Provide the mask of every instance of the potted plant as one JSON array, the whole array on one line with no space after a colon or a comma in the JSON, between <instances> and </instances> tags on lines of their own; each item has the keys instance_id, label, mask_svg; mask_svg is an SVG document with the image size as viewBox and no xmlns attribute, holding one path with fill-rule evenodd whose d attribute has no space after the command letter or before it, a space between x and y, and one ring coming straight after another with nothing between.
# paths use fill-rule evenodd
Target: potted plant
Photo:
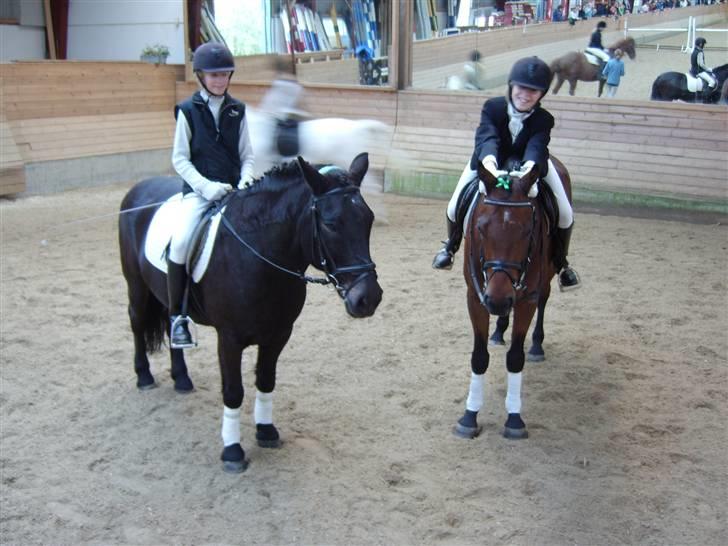
<instances>
[{"instance_id":1,"label":"potted plant","mask_svg":"<svg viewBox=\"0 0 728 546\"><path fill-rule=\"evenodd\" d=\"M142 51L140 56L140 60L146 62L156 64L166 64L166 60L170 53L169 49L167 46L160 44L156 44L152 46L147 45Z\"/></svg>"}]
</instances>

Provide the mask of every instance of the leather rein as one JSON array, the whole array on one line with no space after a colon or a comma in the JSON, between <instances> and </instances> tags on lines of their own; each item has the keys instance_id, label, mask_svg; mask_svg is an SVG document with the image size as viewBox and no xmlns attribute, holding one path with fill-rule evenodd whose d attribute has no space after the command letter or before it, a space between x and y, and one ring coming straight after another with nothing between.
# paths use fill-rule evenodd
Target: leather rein
<instances>
[{"instance_id":1,"label":"leather rein","mask_svg":"<svg viewBox=\"0 0 728 546\"><path fill-rule=\"evenodd\" d=\"M222 209L234 194L230 194L214 205L220 215L223 224L236 240L248 249L258 258L269 265L280 271L300 279L307 283L326 285L333 284L340 297L345 299L349 291L357 284L372 273L376 275L375 268L375 263L370 261L365 263L338 267L320 234L320 213L317 205L323 200L336 195L361 192L357 186L344 186L332 189L318 196L312 196L310 208L312 224L311 251L313 260L317 261L326 276L322 277L313 277L301 272L288 269L272 261L261 254L239 235L232 224L224 214ZM360 273L348 286L343 285L336 275Z\"/></svg>"}]
</instances>

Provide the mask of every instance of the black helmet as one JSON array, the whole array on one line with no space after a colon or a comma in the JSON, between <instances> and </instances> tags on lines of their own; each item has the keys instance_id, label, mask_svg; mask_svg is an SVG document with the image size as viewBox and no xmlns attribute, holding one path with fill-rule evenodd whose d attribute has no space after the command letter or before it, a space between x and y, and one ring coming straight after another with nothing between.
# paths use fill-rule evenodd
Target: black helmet
<instances>
[{"instance_id":1,"label":"black helmet","mask_svg":"<svg viewBox=\"0 0 728 546\"><path fill-rule=\"evenodd\" d=\"M548 65L542 60L535 56L519 59L513 66L508 81L509 87L515 84L527 88L541 90L545 95L550 86L552 78L552 73Z\"/></svg>"},{"instance_id":2,"label":"black helmet","mask_svg":"<svg viewBox=\"0 0 728 546\"><path fill-rule=\"evenodd\" d=\"M695 47L701 48L701 49L706 46L707 41L706 39L702 37L698 37L695 41Z\"/></svg>"},{"instance_id":3,"label":"black helmet","mask_svg":"<svg viewBox=\"0 0 728 546\"><path fill-rule=\"evenodd\" d=\"M193 57L193 70L204 72L226 72L235 70L235 65L233 56L229 50L224 44L216 42L208 42L198 47L195 51Z\"/></svg>"},{"instance_id":4,"label":"black helmet","mask_svg":"<svg viewBox=\"0 0 728 546\"><path fill-rule=\"evenodd\" d=\"M473 50L470 54L470 59L472 62L476 62L480 61L481 57L481 53L477 50Z\"/></svg>"},{"instance_id":5,"label":"black helmet","mask_svg":"<svg viewBox=\"0 0 728 546\"><path fill-rule=\"evenodd\" d=\"M607 23L605 21L601 21L597 24L597 28L599 29L603 29L607 27Z\"/></svg>"}]
</instances>

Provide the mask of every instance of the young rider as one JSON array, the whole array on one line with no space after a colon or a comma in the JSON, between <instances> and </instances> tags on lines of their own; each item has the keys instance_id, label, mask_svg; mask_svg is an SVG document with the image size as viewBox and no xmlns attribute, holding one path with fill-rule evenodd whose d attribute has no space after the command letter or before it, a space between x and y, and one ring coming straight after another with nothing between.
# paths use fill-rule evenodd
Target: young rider
<instances>
[{"instance_id":1,"label":"young rider","mask_svg":"<svg viewBox=\"0 0 728 546\"><path fill-rule=\"evenodd\" d=\"M507 97L489 98L483 105L480 124L475 132L475 148L469 163L462 174L447 209L448 240L432 261L435 269L448 269L452 267L454 255L461 243L463 226L458 221L462 215L458 213L461 194L477 175L477 166L479 162L496 177L505 174L498 167L505 167L508 160L515 157L522 161L520 176L535 168L554 193L559 207L559 221L556 233L557 249L554 260L559 270L559 284L563 290L578 288L581 284L578 275L568 264L567 257L573 222L573 212L559 176L549 158L548 147L554 122L552 115L540 105L540 101L549 89L553 74L547 64L537 57L522 58L514 64L509 77Z\"/></svg>"},{"instance_id":2,"label":"young rider","mask_svg":"<svg viewBox=\"0 0 728 546\"><path fill-rule=\"evenodd\" d=\"M711 93L717 85L717 81L711 72L714 70L706 65L703 49L707 43L706 39L702 37L698 37L695 41L694 46L695 46L691 55L691 67L690 72L692 76L702 78L707 84Z\"/></svg>"},{"instance_id":3,"label":"young rider","mask_svg":"<svg viewBox=\"0 0 728 546\"><path fill-rule=\"evenodd\" d=\"M594 55L600 60L602 70L604 63L609 62L609 54L604 49L602 42L602 30L607 27L607 23L604 21L600 21L591 35L589 44L585 51Z\"/></svg>"},{"instance_id":4,"label":"young rider","mask_svg":"<svg viewBox=\"0 0 728 546\"><path fill-rule=\"evenodd\" d=\"M254 158L245 117L245 105L228 94L227 90L235 68L233 56L226 46L219 43L209 42L198 47L193 56L193 69L202 88L175 107L176 125L172 156L173 169L184 179L182 206L185 211L178 216L178 224L173 232L167 261L169 309L171 323L170 342L172 348L184 348L194 346L188 327L188 318L182 315L182 301L187 282L186 262L190 237L200 218L213 202L219 200L235 188L244 189L253 179Z\"/></svg>"}]
</instances>

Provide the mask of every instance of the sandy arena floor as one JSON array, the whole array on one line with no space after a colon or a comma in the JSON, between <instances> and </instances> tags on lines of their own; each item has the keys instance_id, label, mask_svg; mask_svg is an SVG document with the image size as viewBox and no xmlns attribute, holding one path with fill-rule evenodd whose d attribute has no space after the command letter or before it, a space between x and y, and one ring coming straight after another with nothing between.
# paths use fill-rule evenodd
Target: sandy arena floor
<instances>
[{"instance_id":1,"label":"sandy arena floor","mask_svg":"<svg viewBox=\"0 0 728 546\"><path fill-rule=\"evenodd\" d=\"M375 208L389 221L375 225L372 247L385 297L375 317L361 321L348 318L338 297L328 288L314 287L280 363L274 414L285 443L278 451L255 447L251 398L244 400L243 442L252 464L244 475L223 474L219 460L221 400L213 330L202 328L200 348L187 354L196 392L185 396L173 392L166 354L155 355L152 366L161 388L147 392L136 391L124 284L119 265L114 214L126 188L118 187L0 201L1 240L0 289L1 380L0 385L0 543L5 544L476 544L723 545L726 538L728 414L728 235L726 227L578 213L572 251L585 288L569 294L554 293L547 312L546 363L526 365L523 414L532 436L520 443L503 439L505 380L504 349L492 350L482 436L470 442L452 436L451 428L463 410L468 385L471 338L462 273L432 271L429 263L442 235L444 202L380 195ZM244 356L245 384L251 392L254 350Z\"/></svg>"}]
</instances>

